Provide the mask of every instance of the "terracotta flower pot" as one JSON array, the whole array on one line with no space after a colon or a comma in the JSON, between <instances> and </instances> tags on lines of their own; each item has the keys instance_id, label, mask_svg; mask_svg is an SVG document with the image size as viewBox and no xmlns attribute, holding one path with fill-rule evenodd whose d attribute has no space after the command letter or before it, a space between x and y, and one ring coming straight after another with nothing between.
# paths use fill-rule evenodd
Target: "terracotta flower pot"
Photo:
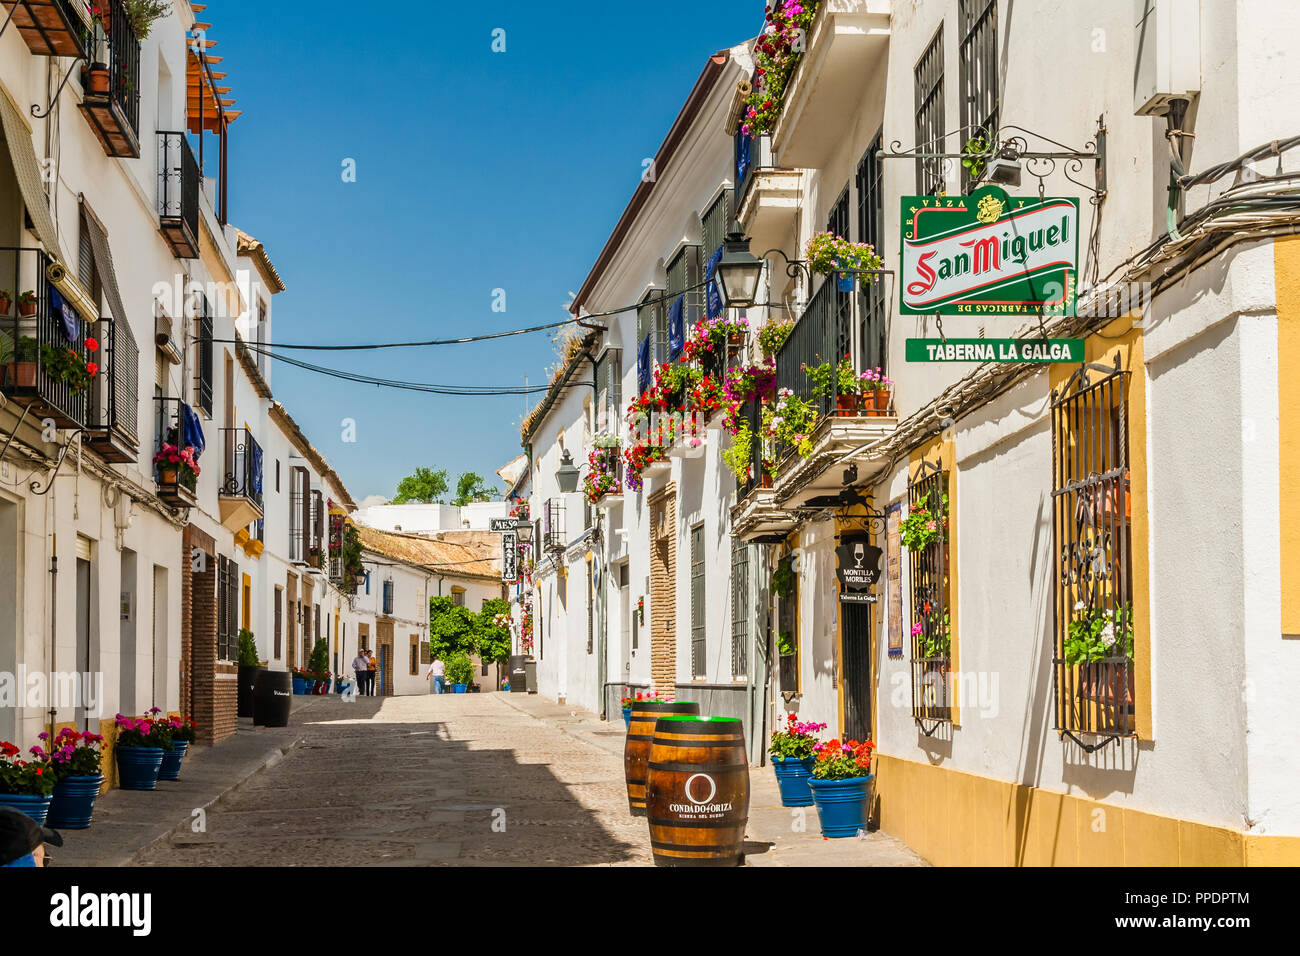
<instances>
[{"instance_id":1,"label":"terracotta flower pot","mask_svg":"<svg viewBox=\"0 0 1300 956\"><path fill-rule=\"evenodd\" d=\"M167 469L165 468L160 470L160 484L173 485L178 484L178 471L175 469Z\"/></svg>"},{"instance_id":2,"label":"terracotta flower pot","mask_svg":"<svg viewBox=\"0 0 1300 956\"><path fill-rule=\"evenodd\" d=\"M107 67L101 64L95 64L88 70L90 92L94 94L108 94L110 85L109 74Z\"/></svg>"},{"instance_id":3,"label":"terracotta flower pot","mask_svg":"<svg viewBox=\"0 0 1300 956\"><path fill-rule=\"evenodd\" d=\"M761 473L760 484L760 488L769 489L773 487L773 481L771 473L767 468L763 468Z\"/></svg>"},{"instance_id":4,"label":"terracotta flower pot","mask_svg":"<svg viewBox=\"0 0 1300 956\"><path fill-rule=\"evenodd\" d=\"M6 296L0 296L0 315L9 315L12 307L12 299Z\"/></svg>"},{"instance_id":5,"label":"terracotta flower pot","mask_svg":"<svg viewBox=\"0 0 1300 956\"><path fill-rule=\"evenodd\" d=\"M10 364L9 385L16 388L36 388L37 365L35 362L17 362Z\"/></svg>"},{"instance_id":6,"label":"terracotta flower pot","mask_svg":"<svg viewBox=\"0 0 1300 956\"><path fill-rule=\"evenodd\" d=\"M858 396L851 394L839 394L836 400L836 414L841 417L853 417L857 414Z\"/></svg>"},{"instance_id":7,"label":"terracotta flower pot","mask_svg":"<svg viewBox=\"0 0 1300 956\"><path fill-rule=\"evenodd\" d=\"M886 415L890 407L892 395L892 389L887 387L877 389L873 392L874 406L878 415Z\"/></svg>"},{"instance_id":8,"label":"terracotta flower pot","mask_svg":"<svg viewBox=\"0 0 1300 956\"><path fill-rule=\"evenodd\" d=\"M23 317L31 317L35 315L36 311L36 300L24 302L20 301L18 305L19 315Z\"/></svg>"}]
</instances>

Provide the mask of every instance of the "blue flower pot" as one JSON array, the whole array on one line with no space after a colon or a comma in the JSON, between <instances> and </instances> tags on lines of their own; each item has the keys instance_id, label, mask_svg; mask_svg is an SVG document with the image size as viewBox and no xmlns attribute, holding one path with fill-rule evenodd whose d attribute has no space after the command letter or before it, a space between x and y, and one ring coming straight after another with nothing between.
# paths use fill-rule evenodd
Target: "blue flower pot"
<instances>
[{"instance_id":1,"label":"blue flower pot","mask_svg":"<svg viewBox=\"0 0 1300 956\"><path fill-rule=\"evenodd\" d=\"M463 694L467 692L467 684L453 684L453 692L457 694Z\"/></svg>"},{"instance_id":2,"label":"blue flower pot","mask_svg":"<svg viewBox=\"0 0 1300 956\"><path fill-rule=\"evenodd\" d=\"M90 827L95 802L104 781L103 775L90 776L68 776L56 785L46 821L47 826L57 829L84 829Z\"/></svg>"},{"instance_id":3,"label":"blue flower pot","mask_svg":"<svg viewBox=\"0 0 1300 956\"><path fill-rule=\"evenodd\" d=\"M837 273L835 278L838 292L850 293L854 291L856 284L857 276L854 274Z\"/></svg>"},{"instance_id":4,"label":"blue flower pot","mask_svg":"<svg viewBox=\"0 0 1300 956\"><path fill-rule=\"evenodd\" d=\"M623 708L622 713L625 724L625 729L630 729L630 720L631 708Z\"/></svg>"},{"instance_id":5,"label":"blue flower pot","mask_svg":"<svg viewBox=\"0 0 1300 956\"><path fill-rule=\"evenodd\" d=\"M870 785L874 777L869 775L864 777L830 780L810 779L809 786L818 811L823 836L833 838L852 837L867 827L868 809L867 804Z\"/></svg>"},{"instance_id":6,"label":"blue flower pot","mask_svg":"<svg viewBox=\"0 0 1300 956\"><path fill-rule=\"evenodd\" d=\"M302 679L294 675L292 678L293 695L306 695L306 682Z\"/></svg>"},{"instance_id":7,"label":"blue flower pot","mask_svg":"<svg viewBox=\"0 0 1300 956\"><path fill-rule=\"evenodd\" d=\"M801 758L786 758L771 756L772 764L776 776L781 797L782 807L805 807L815 804L809 784L812 768L815 762L815 757Z\"/></svg>"},{"instance_id":8,"label":"blue flower pot","mask_svg":"<svg viewBox=\"0 0 1300 956\"><path fill-rule=\"evenodd\" d=\"M155 790L164 755L163 748L126 746L119 744L115 748L120 788L124 790Z\"/></svg>"},{"instance_id":9,"label":"blue flower pot","mask_svg":"<svg viewBox=\"0 0 1300 956\"><path fill-rule=\"evenodd\" d=\"M53 796L0 794L0 806L7 806L20 811L35 820L38 825L44 826Z\"/></svg>"},{"instance_id":10,"label":"blue flower pot","mask_svg":"<svg viewBox=\"0 0 1300 956\"><path fill-rule=\"evenodd\" d=\"M188 747L188 742L182 741L174 741L171 749L164 754L158 777L159 780L167 780L172 781L179 780L182 762Z\"/></svg>"}]
</instances>

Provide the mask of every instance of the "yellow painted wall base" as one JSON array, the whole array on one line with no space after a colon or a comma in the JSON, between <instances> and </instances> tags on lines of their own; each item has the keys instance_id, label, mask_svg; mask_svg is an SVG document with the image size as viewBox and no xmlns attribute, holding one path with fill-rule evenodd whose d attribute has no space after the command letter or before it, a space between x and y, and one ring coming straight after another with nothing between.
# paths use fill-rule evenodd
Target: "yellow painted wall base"
<instances>
[{"instance_id":1,"label":"yellow painted wall base","mask_svg":"<svg viewBox=\"0 0 1300 956\"><path fill-rule=\"evenodd\" d=\"M1116 805L878 754L875 784L882 830L902 840L933 865L948 866L1300 866L1300 836L1264 836L1132 810Z\"/></svg>"}]
</instances>

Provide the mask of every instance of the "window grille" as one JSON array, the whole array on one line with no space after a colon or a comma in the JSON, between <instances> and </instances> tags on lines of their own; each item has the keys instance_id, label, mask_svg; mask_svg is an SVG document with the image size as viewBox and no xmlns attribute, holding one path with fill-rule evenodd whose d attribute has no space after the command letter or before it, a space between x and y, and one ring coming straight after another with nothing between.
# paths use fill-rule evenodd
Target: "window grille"
<instances>
[{"instance_id":1,"label":"window grille","mask_svg":"<svg viewBox=\"0 0 1300 956\"><path fill-rule=\"evenodd\" d=\"M732 217L732 190L724 189L702 217L701 226L703 241L703 252L706 259L721 247Z\"/></svg>"},{"instance_id":2,"label":"window grille","mask_svg":"<svg viewBox=\"0 0 1300 956\"><path fill-rule=\"evenodd\" d=\"M196 403L211 418L214 410L214 330L213 319L206 294L198 293L195 302L197 313L196 319L198 328L197 340Z\"/></svg>"},{"instance_id":3,"label":"window grille","mask_svg":"<svg viewBox=\"0 0 1300 956\"><path fill-rule=\"evenodd\" d=\"M703 283L703 263L702 247L696 243L683 247L667 266L668 303L680 295L685 295L682 319L685 333L689 335L699 321L704 318L706 293Z\"/></svg>"},{"instance_id":4,"label":"window grille","mask_svg":"<svg viewBox=\"0 0 1300 956\"><path fill-rule=\"evenodd\" d=\"M827 277L827 281L835 285L830 293L834 296L833 305L836 331L835 346L837 350L835 356L823 356L822 360L837 362L839 358L850 354L852 345L851 334L852 293L840 290L833 277ZM849 186L847 182L828 215L827 232L844 239L850 238L850 211Z\"/></svg>"},{"instance_id":5,"label":"window grille","mask_svg":"<svg viewBox=\"0 0 1300 956\"><path fill-rule=\"evenodd\" d=\"M998 120L998 90L996 52L997 7L996 0L959 0L960 26L960 101L963 142L981 135L993 146ZM963 188L969 185L971 178L968 170L963 167Z\"/></svg>"},{"instance_id":6,"label":"window grille","mask_svg":"<svg viewBox=\"0 0 1300 956\"><path fill-rule=\"evenodd\" d=\"M707 668L705 593L705 578L703 536L704 528L702 524L694 526L690 531L690 550L691 572L690 585L692 640L692 676L698 678L706 676Z\"/></svg>"},{"instance_id":7,"label":"window grille","mask_svg":"<svg viewBox=\"0 0 1300 956\"><path fill-rule=\"evenodd\" d=\"M747 674L748 664L749 612L749 562L750 546L741 538L733 536L731 557L732 617L732 676L737 677Z\"/></svg>"},{"instance_id":8,"label":"window grille","mask_svg":"<svg viewBox=\"0 0 1300 956\"><path fill-rule=\"evenodd\" d=\"M239 626L239 587L240 577L238 564L226 557L219 555L217 570L217 616L216 655L218 661L231 661L237 658Z\"/></svg>"},{"instance_id":9,"label":"window grille","mask_svg":"<svg viewBox=\"0 0 1300 956\"><path fill-rule=\"evenodd\" d=\"M913 718L920 721L951 721L951 686L949 681L951 660L949 515L948 503L949 475L941 460L937 462L922 462L911 479L909 487L909 517L919 509L925 509L936 525L933 539L923 547L908 549L911 587Z\"/></svg>"},{"instance_id":10,"label":"window grille","mask_svg":"<svg viewBox=\"0 0 1300 956\"><path fill-rule=\"evenodd\" d=\"M942 25L916 65L914 72L915 100L915 147L920 152L943 152L944 118L943 77L943 30ZM936 194L943 186L943 160L938 158L918 158L916 169L917 193L924 195Z\"/></svg>"},{"instance_id":11,"label":"window grille","mask_svg":"<svg viewBox=\"0 0 1300 956\"><path fill-rule=\"evenodd\" d=\"M1069 737L1082 732L1112 738L1133 735L1133 597L1127 407L1129 376L1117 354L1114 365L1083 365L1052 398L1054 553L1055 557L1054 648L1055 728ZM1101 744L1084 744L1090 750Z\"/></svg>"},{"instance_id":12,"label":"window grille","mask_svg":"<svg viewBox=\"0 0 1300 956\"><path fill-rule=\"evenodd\" d=\"M869 243L878 253L882 247L883 209L883 192L882 164L877 155L883 145L883 132L879 130L859 163L856 175L858 202L858 241ZM860 370L887 368L887 345L888 305L885 282L878 278L876 282L859 282L860 297Z\"/></svg>"}]
</instances>

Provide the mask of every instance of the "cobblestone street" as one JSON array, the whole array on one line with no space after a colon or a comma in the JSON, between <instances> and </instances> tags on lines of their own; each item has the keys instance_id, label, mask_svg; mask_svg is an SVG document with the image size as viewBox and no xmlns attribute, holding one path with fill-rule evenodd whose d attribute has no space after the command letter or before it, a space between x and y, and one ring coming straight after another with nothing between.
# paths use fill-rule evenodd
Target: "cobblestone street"
<instances>
[{"instance_id":1,"label":"cobblestone street","mask_svg":"<svg viewBox=\"0 0 1300 956\"><path fill-rule=\"evenodd\" d=\"M650 865L647 823L628 814L622 767L623 727L525 695L472 694L320 701L292 719L302 739L281 760L255 774L208 810L205 833L182 828L167 840L140 853L133 862L149 866L308 865ZM747 861L753 865L924 865L898 841L877 832L864 840L823 841L817 834L816 812L807 811L807 832L792 833L790 810L780 810L768 769L755 769Z\"/></svg>"}]
</instances>

